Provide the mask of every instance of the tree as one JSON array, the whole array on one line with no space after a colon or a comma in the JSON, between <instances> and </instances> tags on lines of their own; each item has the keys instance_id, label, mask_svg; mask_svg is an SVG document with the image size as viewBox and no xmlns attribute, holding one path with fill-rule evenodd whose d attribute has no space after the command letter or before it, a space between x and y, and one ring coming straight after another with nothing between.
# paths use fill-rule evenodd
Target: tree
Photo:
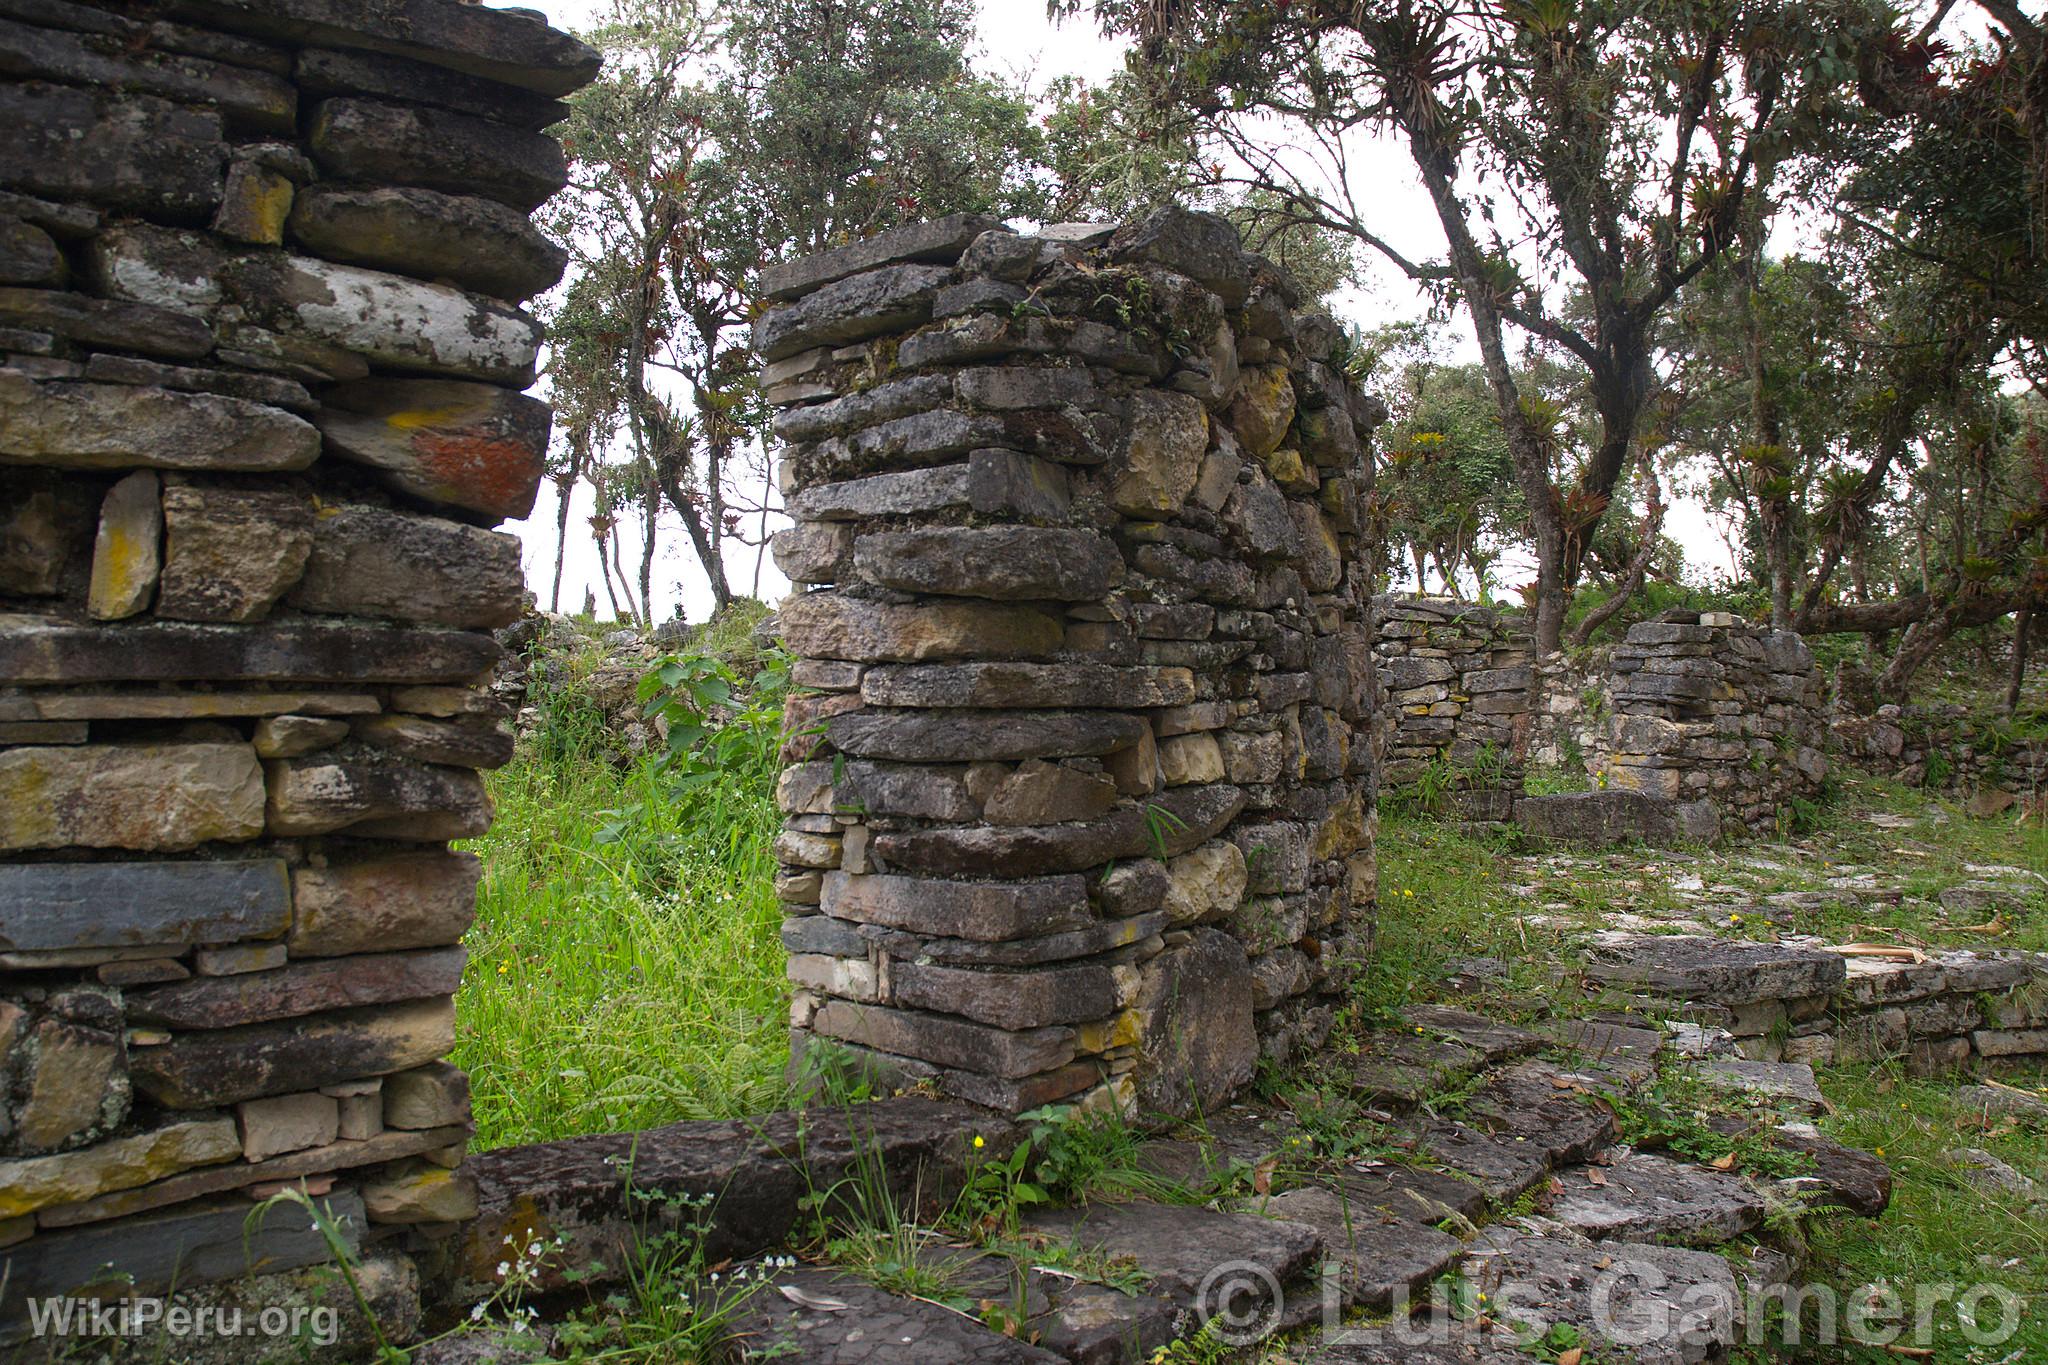
<instances>
[{"instance_id":1,"label":"tree","mask_svg":"<svg viewBox=\"0 0 2048 1365\"><path fill-rule=\"evenodd\" d=\"M1355 238L1427 288L1454 291L1470 318L1526 508L1536 561L1536 641L1542 652L1559 648L1565 612L1599 522L1634 455L1657 386L1651 342L1659 315L1733 241L1761 162L1780 160L1831 116L1833 96L1852 79L1859 37L1883 18L1881 7L1860 0L1767 4L1650 0L1632 4L1520 0L1475 9L1449 0L1262 0L1258 2L1093 0L1104 26L1140 37L1140 60L1168 103L1229 156L1220 175L1277 194L1299 219ZM1411 260L1383 237L1347 179L1350 134L1385 131L1403 140L1443 232L1443 260ZM1525 395L1510 354L1510 331L1576 367L1599 425L1590 446L1567 464L1549 411ZM1276 119L1291 135L1271 138Z\"/></svg>"},{"instance_id":2,"label":"tree","mask_svg":"<svg viewBox=\"0 0 2048 1365\"><path fill-rule=\"evenodd\" d=\"M736 495L738 483L766 487L758 438L767 418L754 386L748 334L764 264L877 232L904 221L966 209L1009 215L1036 207L1043 191L1029 171L1039 140L1022 96L967 66L972 9L964 0L755 0L714 8L694 0L616 0L607 20L588 36L608 53L605 75L575 96L563 139L572 161L571 188L551 205L547 227L573 254L572 278L549 311L552 385L563 416L561 476L597 485L608 594L614 568L635 615L650 611L656 516L664 505L679 517L720 610L734 599L723 556L746 514L767 510ZM643 529L638 608L609 536L625 506L637 509Z\"/></svg>"}]
</instances>

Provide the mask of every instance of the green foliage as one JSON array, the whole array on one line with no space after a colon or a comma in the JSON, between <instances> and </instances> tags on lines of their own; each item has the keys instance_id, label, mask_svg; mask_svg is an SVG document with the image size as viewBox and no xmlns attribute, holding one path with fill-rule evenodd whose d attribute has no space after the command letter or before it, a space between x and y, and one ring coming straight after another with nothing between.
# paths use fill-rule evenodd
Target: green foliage
<instances>
[{"instance_id":1,"label":"green foliage","mask_svg":"<svg viewBox=\"0 0 2048 1365\"><path fill-rule=\"evenodd\" d=\"M1693 1162L1739 1169L1770 1178L1783 1178L1810 1173L1814 1162L1808 1154L1777 1147L1754 1126L1739 1127L1735 1134L1724 1133L1708 1121L1727 1110L1726 1092L1717 1093L1686 1072L1668 1064L1650 1085L1640 1090L1611 1092L1607 1097L1615 1115L1618 1138L1636 1147L1664 1149Z\"/></svg>"},{"instance_id":2,"label":"green foliage","mask_svg":"<svg viewBox=\"0 0 2048 1365\"><path fill-rule=\"evenodd\" d=\"M758 682L735 691L729 666L698 659L664 663L674 676L649 701L703 727L694 744L617 766L607 754L601 720L574 669L561 687L537 686L533 704L550 721L526 735L512 763L487 778L498 812L491 832L472 843L485 868L458 1012L461 1022L455 1059L472 1073L480 1146L769 1110L785 1100L786 1012L772 846L781 821L774 805L775 744L786 671L775 661Z\"/></svg>"}]
</instances>

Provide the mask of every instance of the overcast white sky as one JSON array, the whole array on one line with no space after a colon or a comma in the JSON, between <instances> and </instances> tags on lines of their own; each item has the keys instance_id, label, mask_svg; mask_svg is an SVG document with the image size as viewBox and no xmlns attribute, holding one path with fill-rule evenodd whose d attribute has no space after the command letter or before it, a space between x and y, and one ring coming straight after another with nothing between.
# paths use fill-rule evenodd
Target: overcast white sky
<instances>
[{"instance_id":1,"label":"overcast white sky","mask_svg":"<svg viewBox=\"0 0 2048 1365\"><path fill-rule=\"evenodd\" d=\"M1122 65L1122 47L1102 39L1091 20L1083 18L1058 27L1047 21L1043 0L979 0L980 63L986 68L1027 76L1034 88L1062 74L1101 81ZM1413 258L1441 256L1441 240L1433 214L1399 147L1361 143L1352 154L1353 193L1383 216L1376 230ZM710 593L679 526L671 516L658 535L654 575L656 616L667 616L679 601L689 621L702 621L710 612ZM1365 284L1333 301L1347 319L1367 326L1421 314L1421 299L1392 268L1369 261ZM565 610L579 610L587 592L594 593L601 619L611 614L586 523L592 509L588 489L581 489L572 504L561 604ZM506 526L524 542L527 578L546 607L555 556L555 489L547 484L531 519ZM1666 531L1684 545L1689 561L1700 569L1721 574L1731 568L1727 548L1700 505L1678 499L1668 515ZM539 0L556 27L582 31L608 6L608 0ZM735 591L746 593L754 586L758 559L753 547L732 545L727 556L728 577ZM789 589L770 558L761 556L758 592L771 603ZM635 532L622 527L623 553L636 572L640 550ZM1528 577L1528 565L1508 561L1497 570L1504 585Z\"/></svg>"}]
</instances>

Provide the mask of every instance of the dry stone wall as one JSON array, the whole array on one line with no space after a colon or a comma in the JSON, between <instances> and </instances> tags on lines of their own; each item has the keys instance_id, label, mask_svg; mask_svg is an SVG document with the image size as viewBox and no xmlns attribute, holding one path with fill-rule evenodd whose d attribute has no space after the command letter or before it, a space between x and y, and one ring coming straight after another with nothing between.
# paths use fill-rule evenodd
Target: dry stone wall
<instances>
[{"instance_id":1,"label":"dry stone wall","mask_svg":"<svg viewBox=\"0 0 2048 1365\"><path fill-rule=\"evenodd\" d=\"M914 226L783 266L765 281L775 304L756 324L793 526L776 539L777 560L801 590L782 606L780 627L798 660L779 849L798 1050L819 1039L954 1095L1011 1111L1076 1099L1156 1114L1212 1106L1251 1077L1256 1060L1320 1040L1330 1025L1329 998L1371 944L1373 806L1369 594L1357 545L1370 474L1364 443L1381 415L1331 360L1340 334L1279 268L1244 252L1229 225L1208 215L1166 210L1124 228L1068 224L1028 237L965 215Z\"/></svg>"},{"instance_id":2,"label":"dry stone wall","mask_svg":"<svg viewBox=\"0 0 2048 1365\"><path fill-rule=\"evenodd\" d=\"M1610 787L1679 802L1711 801L1726 828L1773 829L1789 802L1817 797L1828 774L1821 678L1809 649L1795 632L1756 630L1727 613L1678 613L1632 626L1610 656L1609 715L1601 739L1596 769Z\"/></svg>"},{"instance_id":3,"label":"dry stone wall","mask_svg":"<svg viewBox=\"0 0 2048 1365\"><path fill-rule=\"evenodd\" d=\"M78 3L3 7L0 175L0 1339L20 1330L25 1299L116 1281L138 1293L326 1260L328 1249L302 1216L277 1217L245 1244L250 1198L291 1182L329 1197L348 1241L376 1261L474 1212L462 1158L470 1129L466 1078L446 1063L479 869L447 842L482 832L492 813L478 774L510 756L493 704L472 685L501 655L490 634L524 606L518 542L489 528L530 508L543 467L550 413L519 391L532 381L541 329L518 303L556 280L564 261L525 216L564 181L563 153L543 130L597 68L596 54L530 14L435 0L196 0L173 7Z\"/></svg>"},{"instance_id":4,"label":"dry stone wall","mask_svg":"<svg viewBox=\"0 0 2048 1365\"><path fill-rule=\"evenodd\" d=\"M1376 651L1381 702L1382 781L1391 788L1418 782L1433 764L1446 763L1461 776L1456 800L1461 814L1474 819L1512 820L1514 796L1521 790L1523 764L1531 738L1531 696L1535 684L1533 634L1520 614L1451 600L1384 595L1376 599Z\"/></svg>"},{"instance_id":5,"label":"dry stone wall","mask_svg":"<svg viewBox=\"0 0 2048 1365\"><path fill-rule=\"evenodd\" d=\"M1521 823L1535 833L1600 842L1627 837L1709 839L1719 830L1770 830L1790 801L1817 797L1828 773L1821 677L1805 644L1795 633L1756 630L1726 613L1671 612L1631 627L1620 645L1536 663L1527 621L1518 613L1443 600L1389 596L1378 599L1376 645L1383 710L1379 733L1389 788L1422 783L1433 765L1447 766L1449 808L1464 819ZM1612 794L1523 797L1523 766L1529 761L1567 767L1577 764Z\"/></svg>"}]
</instances>

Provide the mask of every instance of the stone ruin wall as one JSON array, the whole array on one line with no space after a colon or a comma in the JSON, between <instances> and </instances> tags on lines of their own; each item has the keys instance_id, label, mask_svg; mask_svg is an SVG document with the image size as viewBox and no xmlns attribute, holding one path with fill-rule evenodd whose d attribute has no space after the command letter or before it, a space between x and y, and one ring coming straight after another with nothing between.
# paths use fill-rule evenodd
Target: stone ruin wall
<instances>
[{"instance_id":1,"label":"stone ruin wall","mask_svg":"<svg viewBox=\"0 0 2048 1365\"><path fill-rule=\"evenodd\" d=\"M1521 798L1524 762L1570 767L1576 762L1609 791L1632 792L1681 809L1674 834L1711 837L1711 829L1770 831L1789 802L1818 797L1828 773L1822 680L1810 651L1796 633L1755 629L1727 613L1672 612L1629 628L1621 644L1536 664L1528 624L1519 613L1444 600L1381 596L1376 641L1383 710L1384 780L1391 787L1419 782L1431 764L1445 760L1460 776L1449 807L1465 819L1513 821L1531 798ZM1555 817L1547 810L1537 821L1547 829Z\"/></svg>"},{"instance_id":2,"label":"stone ruin wall","mask_svg":"<svg viewBox=\"0 0 2048 1365\"><path fill-rule=\"evenodd\" d=\"M1511 821L1531 741L1531 695L1535 684L1533 634L1520 614L1472 604L1386 593L1375 600L1383 784L1391 788L1421 781L1433 764L1445 763L1458 773L1459 787L1451 796L1453 808L1465 819Z\"/></svg>"},{"instance_id":3,"label":"stone ruin wall","mask_svg":"<svg viewBox=\"0 0 2048 1365\"><path fill-rule=\"evenodd\" d=\"M1886 703L1869 714L1856 714L1841 706L1838 689L1837 708L1830 721L1830 736L1837 751L1906 785L1971 792L1971 808L1986 816L2019 807L2035 815L2044 809L2043 791L2048 788L2048 740L2023 732L2016 734L1993 719L1972 715L1957 705L1900 706Z\"/></svg>"},{"instance_id":4,"label":"stone ruin wall","mask_svg":"<svg viewBox=\"0 0 2048 1365\"><path fill-rule=\"evenodd\" d=\"M1373 799L1369 595L1358 541L1371 472L1365 442L1381 414L1330 361L1340 334L1280 269L1247 253L1222 219L1164 210L1125 228L1068 225L1026 237L972 216L917 225L778 268L765 282L775 304L756 324L793 526L776 540L777 561L801 590L780 611L802 696L788 710L797 759L782 776L781 883L798 1050L821 1038L900 1077L1011 1112L1074 1099L1151 1114L1212 1108L1252 1076L1256 1061L1322 1040L1335 994L1371 945Z\"/></svg>"},{"instance_id":5,"label":"stone ruin wall","mask_svg":"<svg viewBox=\"0 0 2048 1365\"><path fill-rule=\"evenodd\" d=\"M562 151L546 133L598 56L531 15L436 0L189 0L158 21L123 3L7 6L0 148L0 1285L0 1342L19 1331L26 1297L91 1287L111 1259L141 1294L241 1274L252 1256L272 1273L328 1259L302 1214L274 1215L244 1248L251 1198L290 1182L327 1196L371 1283L475 1210L462 1165L470 1128L466 1077L446 1063L479 867L447 842L483 832L492 812L477 771L505 762L513 743L475 684L501 655L490 634L524 607L518 540L488 528L529 510L543 469L550 413L529 397L541 329L517 304L557 279L564 259L526 219L566 178Z\"/></svg>"}]
</instances>

